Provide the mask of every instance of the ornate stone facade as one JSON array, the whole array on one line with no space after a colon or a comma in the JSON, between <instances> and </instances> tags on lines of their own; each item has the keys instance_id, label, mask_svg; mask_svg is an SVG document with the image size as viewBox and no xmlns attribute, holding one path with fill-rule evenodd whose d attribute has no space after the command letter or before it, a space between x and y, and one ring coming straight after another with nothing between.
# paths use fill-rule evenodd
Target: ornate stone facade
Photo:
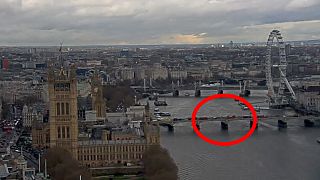
<instances>
[{"instance_id":1,"label":"ornate stone facade","mask_svg":"<svg viewBox=\"0 0 320 180\"><path fill-rule=\"evenodd\" d=\"M155 124L151 124L148 105L146 108L146 112L138 129L131 129L127 126L123 128L110 128L107 124L103 125L98 125L102 130L98 138L92 135L79 134L77 100L77 82L75 73L75 69L68 70L62 69L56 73L53 69L49 71L48 80L49 102L49 123L35 124L32 129L33 147L38 148L55 147L57 146L70 151L75 159L77 159L83 165L92 168L130 163L137 164L141 161L142 156L145 150L151 145L160 145L159 125ZM105 102L102 95L102 86L96 74L92 79L93 101L93 106L97 112L98 117L105 117Z\"/></svg>"},{"instance_id":2,"label":"ornate stone facade","mask_svg":"<svg viewBox=\"0 0 320 180\"><path fill-rule=\"evenodd\" d=\"M48 79L49 103L50 111L49 116L50 138L50 147L55 147L55 146L64 148L70 151L75 158L77 158L78 149L78 119L77 112L78 114L77 101L77 86L76 69L72 67L69 71L62 68L56 73L53 68L49 70Z\"/></svg>"},{"instance_id":3,"label":"ornate stone facade","mask_svg":"<svg viewBox=\"0 0 320 180\"><path fill-rule=\"evenodd\" d=\"M105 101L103 95L103 89L100 77L99 76L97 71L96 70L92 78L91 83L92 104L92 109L97 112L96 113L97 119L105 119L106 117L106 108Z\"/></svg>"}]
</instances>

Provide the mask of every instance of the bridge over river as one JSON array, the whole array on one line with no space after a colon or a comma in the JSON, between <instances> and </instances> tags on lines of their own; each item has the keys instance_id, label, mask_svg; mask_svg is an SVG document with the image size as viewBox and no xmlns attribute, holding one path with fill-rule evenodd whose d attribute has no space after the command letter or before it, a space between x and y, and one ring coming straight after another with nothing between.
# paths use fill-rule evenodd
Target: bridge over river
<instances>
[{"instance_id":1,"label":"bridge over river","mask_svg":"<svg viewBox=\"0 0 320 180\"><path fill-rule=\"evenodd\" d=\"M205 90L217 90L215 91L224 90L239 90L241 87L238 85L225 85L227 86L219 87L221 86L205 87L201 87L201 86L196 88L192 87L185 86L173 88L161 88L138 86L132 86L130 87L136 91L136 92L140 93L149 94L147 95L157 94L161 95L170 94L176 97L181 96L185 96L179 92L186 91L193 91L193 93L189 95L194 96L200 97L202 93L201 92ZM250 90L267 90L267 87L265 86L250 86Z\"/></svg>"},{"instance_id":2,"label":"bridge over river","mask_svg":"<svg viewBox=\"0 0 320 180\"><path fill-rule=\"evenodd\" d=\"M311 127L315 125L315 123L319 118L316 117L306 116L273 116L258 115L258 120L257 129L259 125L260 125L271 128L287 128L287 123L291 121L292 120L301 120L306 127ZM232 116L210 117L197 117L196 120L196 125L199 130L201 129L201 123L208 122L220 122L222 131L223 130L228 130L229 126L229 122L230 123L237 121L245 121L249 123L250 127L252 127L253 123L253 119L250 115L247 115L243 116ZM169 131L174 131L174 128L176 124L183 123L191 123L191 117L185 118L178 118L162 117L152 121L159 123L160 127L161 126L167 127ZM271 120L275 122L277 122L277 126L276 126L263 122L263 120Z\"/></svg>"}]
</instances>

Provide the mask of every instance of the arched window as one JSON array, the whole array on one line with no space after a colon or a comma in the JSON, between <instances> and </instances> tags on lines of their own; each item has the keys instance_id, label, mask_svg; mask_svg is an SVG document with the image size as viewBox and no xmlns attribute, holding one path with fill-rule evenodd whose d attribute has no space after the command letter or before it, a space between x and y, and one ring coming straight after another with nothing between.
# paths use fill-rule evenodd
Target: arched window
<instances>
[{"instance_id":1,"label":"arched window","mask_svg":"<svg viewBox=\"0 0 320 180\"><path fill-rule=\"evenodd\" d=\"M59 126L57 130L58 134L58 139L61 138L61 130Z\"/></svg>"},{"instance_id":2,"label":"arched window","mask_svg":"<svg viewBox=\"0 0 320 180\"><path fill-rule=\"evenodd\" d=\"M62 130L62 138L65 138L65 127L63 125Z\"/></svg>"},{"instance_id":3,"label":"arched window","mask_svg":"<svg viewBox=\"0 0 320 180\"><path fill-rule=\"evenodd\" d=\"M68 127L66 127L67 133L67 138L70 138L70 128Z\"/></svg>"},{"instance_id":4,"label":"arched window","mask_svg":"<svg viewBox=\"0 0 320 180\"><path fill-rule=\"evenodd\" d=\"M69 108L69 103L66 103L66 115L69 115L70 109L69 110L70 106Z\"/></svg>"},{"instance_id":5,"label":"arched window","mask_svg":"<svg viewBox=\"0 0 320 180\"><path fill-rule=\"evenodd\" d=\"M102 106L99 107L100 111L100 116L103 117L104 115L103 116L104 111L102 107Z\"/></svg>"},{"instance_id":6,"label":"arched window","mask_svg":"<svg viewBox=\"0 0 320 180\"><path fill-rule=\"evenodd\" d=\"M61 114L64 115L65 114L65 110L64 103L61 103Z\"/></svg>"},{"instance_id":7,"label":"arched window","mask_svg":"<svg viewBox=\"0 0 320 180\"><path fill-rule=\"evenodd\" d=\"M57 115L60 115L60 103L57 103L56 106Z\"/></svg>"}]
</instances>

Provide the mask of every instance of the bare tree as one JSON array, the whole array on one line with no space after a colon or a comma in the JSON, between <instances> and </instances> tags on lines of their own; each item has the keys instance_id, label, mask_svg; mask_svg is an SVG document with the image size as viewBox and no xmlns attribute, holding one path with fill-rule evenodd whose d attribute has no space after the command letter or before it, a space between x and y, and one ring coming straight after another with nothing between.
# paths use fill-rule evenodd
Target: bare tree
<instances>
[{"instance_id":1,"label":"bare tree","mask_svg":"<svg viewBox=\"0 0 320 180\"><path fill-rule=\"evenodd\" d=\"M48 173L52 179L61 180L70 180L79 179L80 175L82 176L82 179L87 180L91 179L91 175L88 169L85 168L80 166L77 160L73 159L69 151L59 148L55 147L55 148L48 149L48 150L45 154L42 159L42 170L44 167L44 159L48 160L47 161L47 165Z\"/></svg>"},{"instance_id":2,"label":"bare tree","mask_svg":"<svg viewBox=\"0 0 320 180\"><path fill-rule=\"evenodd\" d=\"M151 146L145 153L143 157L143 161L145 168L145 173L146 179L151 180L164 180L162 179L169 180L177 180L178 178L178 169L175 163L168 153L168 151L160 146Z\"/></svg>"}]
</instances>

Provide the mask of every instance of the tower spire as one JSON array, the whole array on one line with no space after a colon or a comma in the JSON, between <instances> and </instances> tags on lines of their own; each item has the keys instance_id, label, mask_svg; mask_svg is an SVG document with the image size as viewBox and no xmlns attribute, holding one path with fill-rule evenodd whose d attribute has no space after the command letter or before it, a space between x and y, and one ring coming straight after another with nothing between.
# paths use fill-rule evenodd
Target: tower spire
<instances>
[{"instance_id":1,"label":"tower spire","mask_svg":"<svg viewBox=\"0 0 320 180\"><path fill-rule=\"evenodd\" d=\"M61 67L62 68L64 66L63 61L62 54L62 50L63 42L60 42L59 55L59 64Z\"/></svg>"}]
</instances>

